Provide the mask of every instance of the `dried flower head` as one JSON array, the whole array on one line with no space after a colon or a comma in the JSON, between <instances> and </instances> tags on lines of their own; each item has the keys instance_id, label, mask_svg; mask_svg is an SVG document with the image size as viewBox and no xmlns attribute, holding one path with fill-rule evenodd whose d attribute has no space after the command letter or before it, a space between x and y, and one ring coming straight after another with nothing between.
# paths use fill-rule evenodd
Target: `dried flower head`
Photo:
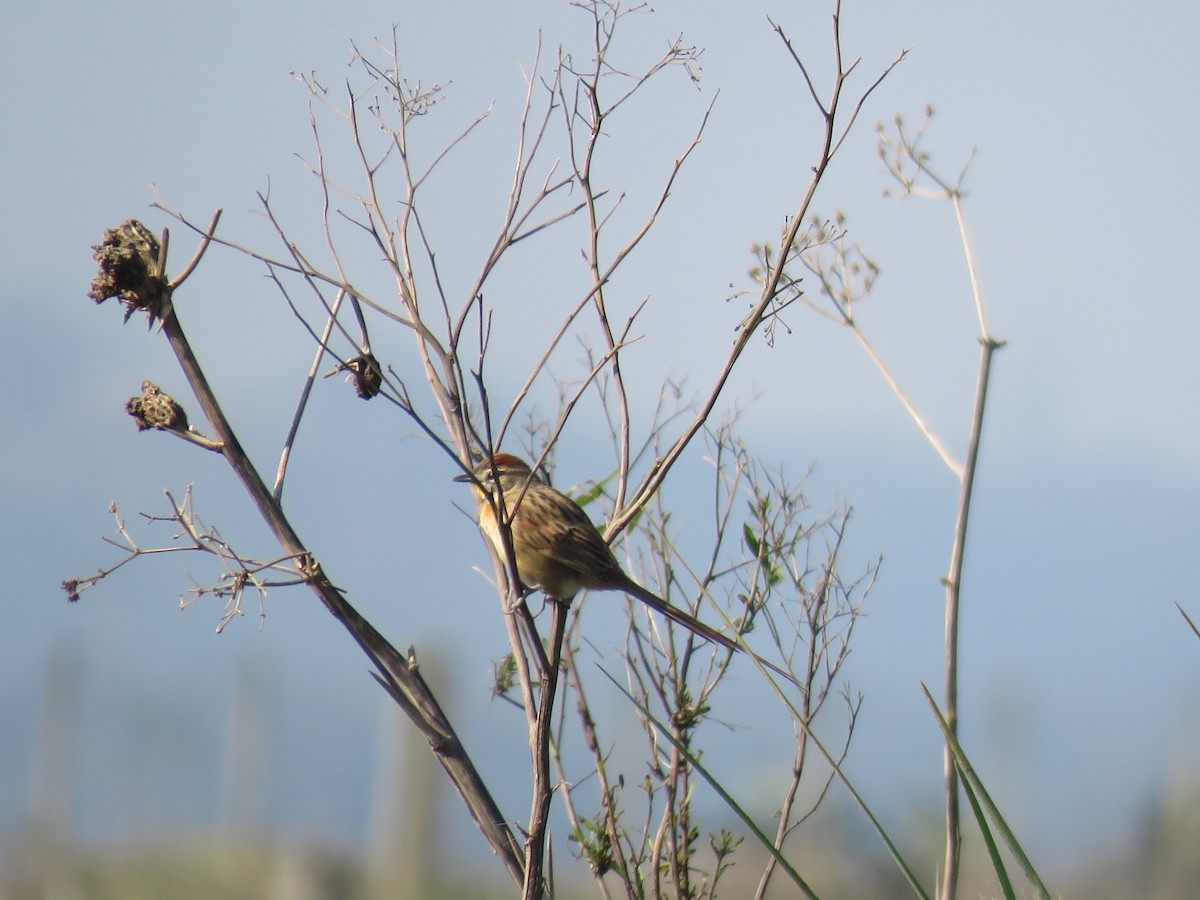
<instances>
[{"instance_id":1,"label":"dried flower head","mask_svg":"<svg viewBox=\"0 0 1200 900\"><path fill-rule=\"evenodd\" d=\"M160 271L160 242L145 225L135 220L128 220L117 228L105 230L102 244L93 247L99 270L91 285L89 296L98 304L110 297L116 297L126 306L125 321L138 309L145 310L151 322L164 316L170 304L170 290L164 273Z\"/></svg>"},{"instance_id":2,"label":"dried flower head","mask_svg":"<svg viewBox=\"0 0 1200 900\"><path fill-rule=\"evenodd\" d=\"M353 373L353 381L357 395L364 400L368 400L380 393L382 382L382 373L379 363L371 353L367 353L347 361L345 365L346 369Z\"/></svg>"},{"instance_id":3,"label":"dried flower head","mask_svg":"<svg viewBox=\"0 0 1200 900\"><path fill-rule=\"evenodd\" d=\"M125 406L126 411L135 418L139 431L149 429L168 430L182 432L188 431L189 426L186 414L180 404L150 381L142 381L142 396L129 399Z\"/></svg>"},{"instance_id":4,"label":"dried flower head","mask_svg":"<svg viewBox=\"0 0 1200 900\"><path fill-rule=\"evenodd\" d=\"M341 372L350 372L347 381L353 382L357 395L362 399L367 400L371 399L380 393L383 377L381 368L376 358L369 351L340 364L325 375L326 379Z\"/></svg>"}]
</instances>

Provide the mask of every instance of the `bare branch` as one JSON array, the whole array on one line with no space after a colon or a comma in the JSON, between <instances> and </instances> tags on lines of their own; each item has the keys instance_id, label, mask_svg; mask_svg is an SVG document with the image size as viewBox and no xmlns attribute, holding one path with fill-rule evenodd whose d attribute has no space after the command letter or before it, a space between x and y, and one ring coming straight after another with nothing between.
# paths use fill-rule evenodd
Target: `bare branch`
<instances>
[{"instance_id":1,"label":"bare branch","mask_svg":"<svg viewBox=\"0 0 1200 900\"><path fill-rule=\"evenodd\" d=\"M609 524L609 533L614 534L624 530L658 489L668 473L708 420L733 370L753 335L765 319L776 300L783 279L787 254L781 254L776 264L765 277L761 294L739 331L723 366L716 376L709 394L692 421L676 439L662 458L658 459L637 487L628 503L615 513ZM836 149L834 138L834 126L838 113L842 87L850 72L842 67L838 19L836 14L834 20L837 75L829 103L825 105L816 100L826 122L821 149L808 186L784 236L783 247L791 247L795 242L802 222L807 218L812 200ZM881 79L881 75L858 100L860 106ZM885 70L884 77L897 64L898 60Z\"/></svg>"}]
</instances>

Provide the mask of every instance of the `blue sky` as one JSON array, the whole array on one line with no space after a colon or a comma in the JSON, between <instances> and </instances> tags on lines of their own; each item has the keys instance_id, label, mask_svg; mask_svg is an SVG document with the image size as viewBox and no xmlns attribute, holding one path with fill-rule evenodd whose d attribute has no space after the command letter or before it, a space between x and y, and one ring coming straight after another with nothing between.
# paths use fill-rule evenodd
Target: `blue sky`
<instances>
[{"instance_id":1,"label":"blue sky","mask_svg":"<svg viewBox=\"0 0 1200 900\"><path fill-rule=\"evenodd\" d=\"M863 78L914 48L870 102L816 202L823 212L839 211L884 272L860 319L936 429L962 454L977 357L967 279L950 208L924 200L883 200L887 179L873 151L874 123L937 109L928 149L947 172L978 146L967 207L994 332L1010 344L997 356L965 579L963 729L980 767L1010 789L1016 817L1048 851L1076 855L1130 836L1145 798L1200 761L1194 722L1200 698L1200 647L1173 606L1200 613L1192 568L1200 522L1197 460L1200 305L1184 266L1197 242L1196 8L1107 3L1081 13L1070 5L848 2L843 13L846 52L862 56ZM449 281L466 282L502 200L523 82L541 27L546 47L586 42L585 16L559 2L518 3L358 4L349 13L324 4L18 5L0 38L7 167L2 401L9 423L0 493L8 515L6 620L0 639L0 716L20 735L5 768L29 774L0 788L0 838L13 834L28 802L48 659L57 650L79 658L87 674L84 753L75 812L91 834L119 803L128 834L190 814L163 808L161 786L181 778L174 760L220 755L226 711L245 665L263 665L280 691L276 725L310 751L280 763L279 784L313 784L339 726L371 743L381 701L354 649L306 594L273 595L265 630L249 617L216 639L214 608L174 609L187 566L159 559L119 574L69 608L56 585L113 558L102 542L114 498L131 521L191 483L213 523L248 543L266 539L220 462L162 435L136 435L120 408L144 377L184 394L165 344L85 298L100 231L132 215L160 228L154 194L200 221L222 205L226 235L267 243L254 194L268 187L301 233L312 234L313 186L296 159L312 151L305 90L289 73L314 70L332 86L345 81L352 40L366 47L396 24L403 61L413 80L447 84L445 101L422 127L427 149L495 106L438 185L430 225L464 262ZM762 14L781 22L826 78L830 9L815 2L701 10L668 0L627 29L629 59L660 51L677 33L704 50L699 91L683 77L663 79L645 107L614 123L608 177L641 210L719 88L710 126L652 238L614 286L630 307L649 295L643 330L661 336L630 362L645 378L686 377L698 390L728 343L736 315L721 302L730 283L744 283L753 241L772 240L799 197L818 137L802 84ZM894 818L935 799L940 760L918 683L940 683L941 597L957 488L847 333L796 310L793 335L754 349L726 399L748 401L743 430L764 456L798 474L813 464L816 503L852 502L856 559L886 558L849 674L868 699L851 763ZM478 740L523 736L486 698L488 667L499 650L500 623L477 615L493 596L469 570L484 560L444 466L411 476L437 457L413 452L411 426L385 410L350 405L330 379L299 472L319 480L289 497L298 528L367 613L400 644L459 649L457 701ZM191 283L197 308L185 320L260 467L270 470L291 400L310 351L259 267L216 253ZM283 790L276 817L288 827L350 839L362 827L339 785ZM494 302L551 304L555 285L579 278L571 258L521 257L499 276ZM575 483L594 475L586 427L564 437L559 478ZM444 534L460 546L433 574L413 562L445 554ZM162 712L179 725L148 741L138 737ZM114 761L143 753L146 762L106 782ZM409 348L404 334L380 335L400 364ZM177 228L176 267L193 246ZM464 616L495 633L460 634ZM418 608L388 602L396 594L422 598Z\"/></svg>"}]
</instances>

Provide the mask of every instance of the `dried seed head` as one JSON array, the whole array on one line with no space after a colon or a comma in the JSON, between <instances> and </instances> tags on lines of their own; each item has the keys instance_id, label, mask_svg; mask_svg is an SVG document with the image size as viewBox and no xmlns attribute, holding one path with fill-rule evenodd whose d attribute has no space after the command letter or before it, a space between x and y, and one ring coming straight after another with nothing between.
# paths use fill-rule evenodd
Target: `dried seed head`
<instances>
[{"instance_id":1,"label":"dried seed head","mask_svg":"<svg viewBox=\"0 0 1200 900\"><path fill-rule=\"evenodd\" d=\"M342 372L350 372L347 380L353 383L357 394L361 399L369 400L380 393L383 379L382 370L377 359L369 351L338 365L323 377L327 378Z\"/></svg>"},{"instance_id":2,"label":"dried seed head","mask_svg":"<svg viewBox=\"0 0 1200 900\"><path fill-rule=\"evenodd\" d=\"M150 429L178 431L187 431L189 427L185 411L175 400L150 381L142 381L143 394L139 397L130 398L125 405L126 412L134 417L139 431Z\"/></svg>"},{"instance_id":3,"label":"dried seed head","mask_svg":"<svg viewBox=\"0 0 1200 900\"><path fill-rule=\"evenodd\" d=\"M348 360L344 367L353 373L353 381L357 395L364 400L368 400L380 393L382 382L382 371L376 358L370 352Z\"/></svg>"},{"instance_id":4,"label":"dried seed head","mask_svg":"<svg viewBox=\"0 0 1200 900\"><path fill-rule=\"evenodd\" d=\"M151 321L164 315L169 306L170 294L165 274L158 271L160 250L159 242L146 226L135 220L128 220L117 228L105 230L102 244L94 246L94 257L99 266L99 270L91 285L89 296L98 304L110 297L116 297L126 306L125 321L138 309L145 310Z\"/></svg>"}]
</instances>

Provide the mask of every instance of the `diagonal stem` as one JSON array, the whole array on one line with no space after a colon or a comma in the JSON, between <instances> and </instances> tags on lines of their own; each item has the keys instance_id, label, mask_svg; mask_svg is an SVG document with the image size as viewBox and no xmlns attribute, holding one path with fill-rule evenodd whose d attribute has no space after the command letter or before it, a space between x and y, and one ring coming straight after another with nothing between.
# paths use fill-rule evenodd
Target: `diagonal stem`
<instances>
[{"instance_id":1,"label":"diagonal stem","mask_svg":"<svg viewBox=\"0 0 1200 900\"><path fill-rule=\"evenodd\" d=\"M292 527L282 509L244 451L225 416L184 333L172 303L162 319L162 328L194 393L223 448L224 455L286 553L296 560L307 577L308 583L334 617L342 624L380 671L376 677L428 739L433 752L466 803L471 814L491 846L519 884L525 879L520 846L437 700L421 674L414 654L404 658L345 598L327 577Z\"/></svg>"}]
</instances>

